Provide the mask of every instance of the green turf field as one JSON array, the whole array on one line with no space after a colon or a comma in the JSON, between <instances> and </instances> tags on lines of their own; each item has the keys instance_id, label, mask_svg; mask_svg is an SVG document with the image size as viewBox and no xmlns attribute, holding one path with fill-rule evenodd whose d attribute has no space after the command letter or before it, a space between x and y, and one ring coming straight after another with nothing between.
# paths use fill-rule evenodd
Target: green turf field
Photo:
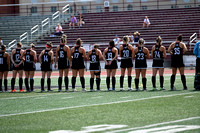
<instances>
[{"instance_id":1,"label":"green turf field","mask_svg":"<svg viewBox=\"0 0 200 133\"><path fill-rule=\"evenodd\" d=\"M175 87L177 88L177 91L169 91L170 76L165 76L165 86L167 90L163 91L151 91L151 78L149 75L148 78L147 85L148 91L143 92L143 91L136 92L136 91L126 91L120 92L119 89L119 77L117 77L116 91L106 91L106 87L105 76L102 76L101 86L102 92L81 92L81 90L79 78L77 78L77 88L78 92L58 92L56 87L53 92L48 92L40 93L40 89L36 89L34 93L0 93L0 133L58 133L79 132L83 133L94 132L113 132L111 133L119 132L142 133L152 132L161 133L175 132L194 133L200 133L200 91L194 91L193 85L194 77L191 75L186 76L189 90L183 91L182 83L179 76L176 77ZM57 86L57 78L52 78L52 86ZM35 86L40 86L40 79L35 79ZM86 86L89 91L89 77L86 77ZM127 90L127 81L125 78L124 87ZM159 87L159 81L157 78L157 87ZM134 88L134 81L131 86Z\"/></svg>"}]
</instances>

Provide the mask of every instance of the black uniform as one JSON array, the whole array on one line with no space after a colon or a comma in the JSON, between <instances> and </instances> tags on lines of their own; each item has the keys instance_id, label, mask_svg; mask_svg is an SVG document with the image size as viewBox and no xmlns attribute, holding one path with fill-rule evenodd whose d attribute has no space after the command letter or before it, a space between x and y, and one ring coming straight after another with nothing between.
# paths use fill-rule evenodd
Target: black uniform
<instances>
[{"instance_id":1,"label":"black uniform","mask_svg":"<svg viewBox=\"0 0 200 133\"><path fill-rule=\"evenodd\" d=\"M7 57L4 57L5 52L0 52L0 72L6 71L10 71L9 70L7 62Z\"/></svg>"},{"instance_id":2,"label":"black uniform","mask_svg":"<svg viewBox=\"0 0 200 133\"><path fill-rule=\"evenodd\" d=\"M48 52L51 50L45 50L44 54L42 56L42 62L41 67L41 71L52 71L51 57L52 56L49 56Z\"/></svg>"},{"instance_id":3,"label":"black uniform","mask_svg":"<svg viewBox=\"0 0 200 133\"><path fill-rule=\"evenodd\" d=\"M152 67L155 68L164 68L163 63L164 63L163 52L158 49L160 49L160 45L156 45L155 48L155 50L153 52L153 62Z\"/></svg>"},{"instance_id":4,"label":"black uniform","mask_svg":"<svg viewBox=\"0 0 200 133\"><path fill-rule=\"evenodd\" d=\"M146 69L147 67L146 57L144 52L143 51L143 47L138 47L138 52L136 54L135 65L135 69Z\"/></svg>"},{"instance_id":5,"label":"black uniform","mask_svg":"<svg viewBox=\"0 0 200 133\"><path fill-rule=\"evenodd\" d=\"M69 68L69 61L67 57L67 52L63 50L65 49L63 49L65 45L60 45L60 48L58 52L58 58L59 56L58 63L58 69L65 69Z\"/></svg>"},{"instance_id":6,"label":"black uniform","mask_svg":"<svg viewBox=\"0 0 200 133\"><path fill-rule=\"evenodd\" d=\"M30 54L31 50L26 50L25 58L24 65L24 71L35 71L36 67L34 61L34 56Z\"/></svg>"},{"instance_id":7,"label":"black uniform","mask_svg":"<svg viewBox=\"0 0 200 133\"><path fill-rule=\"evenodd\" d=\"M75 50L73 54L72 65L72 69L84 69L85 67L83 58L83 54L81 53L79 53L79 48L81 47L75 47Z\"/></svg>"},{"instance_id":8,"label":"black uniform","mask_svg":"<svg viewBox=\"0 0 200 133\"><path fill-rule=\"evenodd\" d=\"M109 47L107 52L106 55L106 59L107 61L111 61L115 56L115 54L116 53L112 52L112 48L114 47ZM105 69L117 69L118 68L117 63L116 59L115 61L114 59L111 64L112 65L105 65Z\"/></svg>"},{"instance_id":9,"label":"black uniform","mask_svg":"<svg viewBox=\"0 0 200 133\"><path fill-rule=\"evenodd\" d=\"M173 49L173 54L171 56L171 67L176 67L174 68L180 67L184 67L185 66L183 62L183 50L180 46L179 42L178 41L175 45L175 47Z\"/></svg>"},{"instance_id":10,"label":"black uniform","mask_svg":"<svg viewBox=\"0 0 200 133\"><path fill-rule=\"evenodd\" d=\"M100 71L101 69L100 64L99 57L96 53L96 52L95 48L93 51L92 49L92 54L90 56L90 66L89 70L92 71Z\"/></svg>"},{"instance_id":11,"label":"black uniform","mask_svg":"<svg viewBox=\"0 0 200 133\"><path fill-rule=\"evenodd\" d=\"M133 67L132 58L132 51L128 49L128 45L124 44L123 45L123 50L121 52L121 57L122 55L121 60L121 66L119 67L124 68L128 68Z\"/></svg>"},{"instance_id":12,"label":"black uniform","mask_svg":"<svg viewBox=\"0 0 200 133\"><path fill-rule=\"evenodd\" d=\"M21 49L16 49L16 53L13 55L13 59L16 64L19 64L21 61L20 56L21 58L21 52L20 54ZM15 67L13 63L13 68L11 69L16 70L23 70L23 62L19 67Z\"/></svg>"}]
</instances>

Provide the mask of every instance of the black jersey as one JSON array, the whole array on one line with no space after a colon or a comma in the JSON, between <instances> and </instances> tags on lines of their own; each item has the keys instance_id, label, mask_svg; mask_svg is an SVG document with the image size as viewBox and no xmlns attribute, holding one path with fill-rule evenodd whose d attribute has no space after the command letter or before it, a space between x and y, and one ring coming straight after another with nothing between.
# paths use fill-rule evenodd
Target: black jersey
<instances>
[{"instance_id":1,"label":"black jersey","mask_svg":"<svg viewBox=\"0 0 200 133\"><path fill-rule=\"evenodd\" d=\"M0 71L8 71L9 70L7 62L7 57L4 57L5 52L0 52L0 69L1 67Z\"/></svg>"},{"instance_id":2,"label":"black jersey","mask_svg":"<svg viewBox=\"0 0 200 133\"><path fill-rule=\"evenodd\" d=\"M25 58L24 65L24 71L34 71L35 69L34 56L30 54L31 50L26 50Z\"/></svg>"},{"instance_id":3,"label":"black jersey","mask_svg":"<svg viewBox=\"0 0 200 133\"><path fill-rule=\"evenodd\" d=\"M123 50L121 50L121 66L119 67L124 68L128 68L133 67L132 58L132 51L128 49L128 45L127 44L123 44Z\"/></svg>"},{"instance_id":4,"label":"black jersey","mask_svg":"<svg viewBox=\"0 0 200 133\"><path fill-rule=\"evenodd\" d=\"M93 48L91 55L89 56L90 58L90 66L89 70L94 71L100 71L100 66L99 55L96 54L96 50L94 49Z\"/></svg>"},{"instance_id":5,"label":"black jersey","mask_svg":"<svg viewBox=\"0 0 200 133\"><path fill-rule=\"evenodd\" d=\"M142 69L142 68L146 69L147 67L146 56L144 52L143 51L143 47L138 47L138 52L136 53L135 64L135 68L137 68Z\"/></svg>"},{"instance_id":6,"label":"black jersey","mask_svg":"<svg viewBox=\"0 0 200 133\"><path fill-rule=\"evenodd\" d=\"M174 67L184 67L183 58L183 48L180 47L180 43L178 42L176 42L175 46L172 51L173 55L172 53L171 60L172 61L171 64L172 62L171 66Z\"/></svg>"},{"instance_id":7,"label":"black jersey","mask_svg":"<svg viewBox=\"0 0 200 133\"><path fill-rule=\"evenodd\" d=\"M51 58L52 57L48 54L50 50L45 50L43 56L42 54L42 59L41 70L44 71L52 71Z\"/></svg>"},{"instance_id":8,"label":"black jersey","mask_svg":"<svg viewBox=\"0 0 200 133\"><path fill-rule=\"evenodd\" d=\"M112 48L114 47L109 47L107 52L105 56L106 56L106 60L109 61L110 61L115 57L115 53L113 51L112 53ZM118 68L117 63L116 59L115 61L114 59L111 64L112 65L105 65L105 69L117 69Z\"/></svg>"},{"instance_id":9,"label":"black jersey","mask_svg":"<svg viewBox=\"0 0 200 133\"><path fill-rule=\"evenodd\" d=\"M152 54L153 54L153 62L152 67L155 68L163 68L164 59L163 56L163 52L158 49L160 49L160 45L156 45L155 48L155 49Z\"/></svg>"},{"instance_id":10,"label":"black jersey","mask_svg":"<svg viewBox=\"0 0 200 133\"><path fill-rule=\"evenodd\" d=\"M65 69L69 68L69 61L67 57L67 53L68 52L64 51L64 46L66 45L60 45L60 48L58 52L58 69Z\"/></svg>"},{"instance_id":11,"label":"black jersey","mask_svg":"<svg viewBox=\"0 0 200 133\"><path fill-rule=\"evenodd\" d=\"M14 60L15 64L19 64L21 61L20 56L21 58L21 52L20 54L21 50L22 49L16 49L15 55L14 53L13 56L13 62ZM23 62L19 67L15 67L13 63L13 68L11 69L16 70L23 70Z\"/></svg>"},{"instance_id":12,"label":"black jersey","mask_svg":"<svg viewBox=\"0 0 200 133\"><path fill-rule=\"evenodd\" d=\"M75 47L74 54L73 52L72 65L72 69L82 69L86 67L84 65L83 54L79 52L79 48L81 47Z\"/></svg>"}]
</instances>

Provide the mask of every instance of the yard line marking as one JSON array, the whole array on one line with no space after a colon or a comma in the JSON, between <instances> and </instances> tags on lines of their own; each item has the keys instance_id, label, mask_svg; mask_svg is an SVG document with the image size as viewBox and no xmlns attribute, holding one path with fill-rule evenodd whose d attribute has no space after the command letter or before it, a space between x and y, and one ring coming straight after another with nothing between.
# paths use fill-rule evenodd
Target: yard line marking
<instances>
[{"instance_id":1,"label":"yard line marking","mask_svg":"<svg viewBox=\"0 0 200 133\"><path fill-rule=\"evenodd\" d=\"M133 96L129 96L125 97L120 97L120 98L124 99L132 97Z\"/></svg>"},{"instance_id":2,"label":"yard line marking","mask_svg":"<svg viewBox=\"0 0 200 133\"><path fill-rule=\"evenodd\" d=\"M55 93L53 94L48 94L44 95L46 94L40 95L30 96L16 97L2 98L0 98L0 100L10 100L17 99L30 98L39 97L48 96L55 95L66 94L70 94L68 93Z\"/></svg>"},{"instance_id":3,"label":"yard line marking","mask_svg":"<svg viewBox=\"0 0 200 133\"><path fill-rule=\"evenodd\" d=\"M6 114L0 115L0 119L2 117L12 116L23 115L28 114L39 113L53 111L63 110L70 109L78 108L87 107L95 106L108 105L113 104L124 103L138 101L153 99L160 98L170 97L183 95L192 94L199 93L197 92L190 92L188 93L174 94L170 95L160 96L155 96L146 98L136 99L130 100L120 101L105 103L96 104L86 105L75 106L67 107L57 108L42 110L35 111L29 112L18 113L12 114Z\"/></svg>"},{"instance_id":4,"label":"yard line marking","mask_svg":"<svg viewBox=\"0 0 200 133\"><path fill-rule=\"evenodd\" d=\"M90 97L93 99L98 98L102 98L104 96L99 96L95 97Z\"/></svg>"},{"instance_id":5,"label":"yard line marking","mask_svg":"<svg viewBox=\"0 0 200 133\"><path fill-rule=\"evenodd\" d=\"M64 98L60 98L63 99L70 99L75 97L62 97Z\"/></svg>"},{"instance_id":6,"label":"yard line marking","mask_svg":"<svg viewBox=\"0 0 200 133\"><path fill-rule=\"evenodd\" d=\"M186 96L183 98L188 98L195 97L193 95L191 96Z\"/></svg>"},{"instance_id":7,"label":"yard line marking","mask_svg":"<svg viewBox=\"0 0 200 133\"><path fill-rule=\"evenodd\" d=\"M43 99L47 97L35 97L37 98L33 98L37 100L38 99Z\"/></svg>"},{"instance_id":8,"label":"yard line marking","mask_svg":"<svg viewBox=\"0 0 200 133\"><path fill-rule=\"evenodd\" d=\"M127 129L123 129L115 131L105 132L108 133L112 133L123 132L131 130L141 129L146 128L157 126L168 124L176 123L190 120L199 119L200 119L200 117L192 117L184 119L183 119L172 121L165 122L153 124L140 127L131 128Z\"/></svg>"}]
</instances>

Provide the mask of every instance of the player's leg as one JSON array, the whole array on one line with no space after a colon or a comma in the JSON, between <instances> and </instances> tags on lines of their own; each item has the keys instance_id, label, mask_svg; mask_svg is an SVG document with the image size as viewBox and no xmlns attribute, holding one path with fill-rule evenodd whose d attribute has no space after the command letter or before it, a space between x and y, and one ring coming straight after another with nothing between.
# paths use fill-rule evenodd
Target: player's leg
<instances>
[{"instance_id":1,"label":"player's leg","mask_svg":"<svg viewBox=\"0 0 200 133\"><path fill-rule=\"evenodd\" d=\"M76 79L78 71L77 69L72 69L72 82L71 80L72 84L72 90L75 91L76 91L75 87L76 81Z\"/></svg>"},{"instance_id":2,"label":"player's leg","mask_svg":"<svg viewBox=\"0 0 200 133\"><path fill-rule=\"evenodd\" d=\"M4 91L2 89L2 82L3 76L3 72L0 72L0 92Z\"/></svg>"},{"instance_id":3,"label":"player's leg","mask_svg":"<svg viewBox=\"0 0 200 133\"><path fill-rule=\"evenodd\" d=\"M94 71L96 72L94 73L96 76L96 81L97 91L101 90L100 89L100 81L101 83L100 74L102 72L98 71Z\"/></svg>"},{"instance_id":4,"label":"player's leg","mask_svg":"<svg viewBox=\"0 0 200 133\"><path fill-rule=\"evenodd\" d=\"M116 74L116 69L112 69L111 71L112 75L112 90L115 90L116 80L115 76Z\"/></svg>"},{"instance_id":5,"label":"player's leg","mask_svg":"<svg viewBox=\"0 0 200 133\"><path fill-rule=\"evenodd\" d=\"M68 91L68 87L69 79L68 78L69 68L65 69L64 70L64 74L65 78L64 82L65 80L65 91Z\"/></svg>"},{"instance_id":6,"label":"player's leg","mask_svg":"<svg viewBox=\"0 0 200 133\"><path fill-rule=\"evenodd\" d=\"M24 92L23 88L22 90L23 82L23 77L22 79L23 75L23 70L18 70L19 76L19 88L21 92Z\"/></svg>"},{"instance_id":7,"label":"player's leg","mask_svg":"<svg viewBox=\"0 0 200 133\"><path fill-rule=\"evenodd\" d=\"M11 92L16 92L15 87L15 81L17 74L17 70L14 70L12 71L13 75L12 73L11 86Z\"/></svg>"},{"instance_id":8,"label":"player's leg","mask_svg":"<svg viewBox=\"0 0 200 133\"><path fill-rule=\"evenodd\" d=\"M146 69L141 69L141 73L143 86L143 90L146 90L146 81L147 83L146 74Z\"/></svg>"},{"instance_id":9,"label":"player's leg","mask_svg":"<svg viewBox=\"0 0 200 133\"><path fill-rule=\"evenodd\" d=\"M35 71L31 71L29 72L30 82L30 89L32 93L34 90L34 79Z\"/></svg>"},{"instance_id":10,"label":"player's leg","mask_svg":"<svg viewBox=\"0 0 200 133\"><path fill-rule=\"evenodd\" d=\"M132 67L128 68L127 67L128 75L128 90L132 90L131 86L132 80L132 75L131 77L132 71Z\"/></svg>"},{"instance_id":11,"label":"player's leg","mask_svg":"<svg viewBox=\"0 0 200 133\"><path fill-rule=\"evenodd\" d=\"M158 69L159 68L152 68L152 81L153 91L156 90L156 76Z\"/></svg>"},{"instance_id":12,"label":"player's leg","mask_svg":"<svg viewBox=\"0 0 200 133\"><path fill-rule=\"evenodd\" d=\"M4 87L6 93L8 90L7 85L7 81L8 71L4 71L3 73L4 79Z\"/></svg>"},{"instance_id":13,"label":"player's leg","mask_svg":"<svg viewBox=\"0 0 200 133\"><path fill-rule=\"evenodd\" d=\"M44 88L44 84L46 71L42 71L41 86L41 92L45 91Z\"/></svg>"},{"instance_id":14,"label":"player's leg","mask_svg":"<svg viewBox=\"0 0 200 133\"><path fill-rule=\"evenodd\" d=\"M164 75L163 77L164 72L164 68L159 68L159 72L160 80L160 90L165 90L164 85Z\"/></svg>"},{"instance_id":15,"label":"player's leg","mask_svg":"<svg viewBox=\"0 0 200 133\"><path fill-rule=\"evenodd\" d=\"M170 81L171 85L171 90L175 90L174 84L176 76L177 70L177 68L173 67L172 68L172 73Z\"/></svg>"},{"instance_id":16,"label":"player's leg","mask_svg":"<svg viewBox=\"0 0 200 133\"><path fill-rule=\"evenodd\" d=\"M186 78L184 74L184 67L180 67L179 70L181 76L181 80L184 88L183 89L183 90L187 90L188 89L186 83Z\"/></svg>"},{"instance_id":17,"label":"player's leg","mask_svg":"<svg viewBox=\"0 0 200 133\"><path fill-rule=\"evenodd\" d=\"M139 89L139 81L140 73L141 69L135 69L135 75L136 73L135 82L135 86L137 92Z\"/></svg>"},{"instance_id":18,"label":"player's leg","mask_svg":"<svg viewBox=\"0 0 200 133\"><path fill-rule=\"evenodd\" d=\"M25 71L25 80L24 78L25 81L25 85L27 93L28 92L30 91L29 88L29 82L28 82L30 71Z\"/></svg>"},{"instance_id":19,"label":"player's leg","mask_svg":"<svg viewBox=\"0 0 200 133\"><path fill-rule=\"evenodd\" d=\"M48 91L52 91L51 88L51 75L52 71L47 71L47 83Z\"/></svg>"},{"instance_id":20,"label":"player's leg","mask_svg":"<svg viewBox=\"0 0 200 133\"><path fill-rule=\"evenodd\" d=\"M111 73L111 69L106 69L107 75L106 82L108 91L109 89L110 91L110 79Z\"/></svg>"},{"instance_id":21,"label":"player's leg","mask_svg":"<svg viewBox=\"0 0 200 133\"><path fill-rule=\"evenodd\" d=\"M85 86L85 82L84 73L84 69L79 69L79 74L80 80L82 87L82 91L86 91Z\"/></svg>"},{"instance_id":22,"label":"player's leg","mask_svg":"<svg viewBox=\"0 0 200 133\"><path fill-rule=\"evenodd\" d=\"M91 78L90 79L90 91L93 91L94 82L94 78L95 74L94 76L95 71L90 71Z\"/></svg>"},{"instance_id":23,"label":"player's leg","mask_svg":"<svg viewBox=\"0 0 200 133\"><path fill-rule=\"evenodd\" d=\"M64 69L59 69L59 73L58 84L58 91L59 93L62 89L62 81L63 73Z\"/></svg>"},{"instance_id":24,"label":"player's leg","mask_svg":"<svg viewBox=\"0 0 200 133\"><path fill-rule=\"evenodd\" d=\"M126 68L121 68L121 72L120 81L120 91L124 90L123 87L124 80L125 72Z\"/></svg>"}]
</instances>

